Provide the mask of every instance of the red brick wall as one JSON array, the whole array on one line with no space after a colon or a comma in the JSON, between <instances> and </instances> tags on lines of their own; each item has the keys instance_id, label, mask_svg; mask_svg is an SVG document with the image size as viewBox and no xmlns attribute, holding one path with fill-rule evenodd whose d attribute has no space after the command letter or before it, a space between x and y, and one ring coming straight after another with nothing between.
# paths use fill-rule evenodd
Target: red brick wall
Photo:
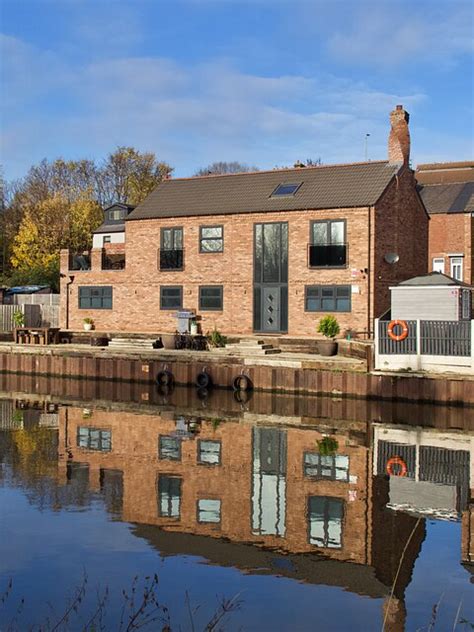
<instances>
[{"instance_id":1,"label":"red brick wall","mask_svg":"<svg viewBox=\"0 0 474 632\"><path fill-rule=\"evenodd\" d=\"M432 262L433 258L443 258L445 262L445 273L450 275L450 265L449 254L464 254L463 267L463 281L470 284L474 283L473 266L474 249L473 248L474 232L473 228L474 220L470 213L447 214L432 214L430 220L429 249L429 270L432 271Z\"/></svg>"},{"instance_id":2,"label":"red brick wall","mask_svg":"<svg viewBox=\"0 0 474 632\"><path fill-rule=\"evenodd\" d=\"M415 276L425 274L428 270L428 242L429 218L415 190L413 172L405 168L400 174L389 186L381 201L376 205L375 218L375 232L374 255L372 267L374 271L374 290L373 313L374 318L381 316L390 306L390 292L389 287ZM393 264L387 263L384 258L387 253L398 253L399 261Z\"/></svg>"}]
</instances>

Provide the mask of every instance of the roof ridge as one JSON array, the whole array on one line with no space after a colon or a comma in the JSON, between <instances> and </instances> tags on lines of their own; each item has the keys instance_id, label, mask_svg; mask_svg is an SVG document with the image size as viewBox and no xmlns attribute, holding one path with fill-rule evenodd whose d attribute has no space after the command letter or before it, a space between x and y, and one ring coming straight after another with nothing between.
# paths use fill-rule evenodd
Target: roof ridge
<instances>
[{"instance_id":1,"label":"roof ridge","mask_svg":"<svg viewBox=\"0 0 474 632\"><path fill-rule=\"evenodd\" d=\"M389 164L388 160L377 160L372 161L365 161L349 163L336 163L321 165L314 165L302 167L289 167L274 169L251 171L221 174L208 174L200 176L174 177L167 179L163 179L162 183L171 182L181 180L195 180L207 178L217 178L235 176L253 175L273 173L284 172L291 172L298 173L313 170L318 170L335 167L350 167L362 165L383 164ZM393 165L394 167L398 167L400 165Z\"/></svg>"}]
</instances>

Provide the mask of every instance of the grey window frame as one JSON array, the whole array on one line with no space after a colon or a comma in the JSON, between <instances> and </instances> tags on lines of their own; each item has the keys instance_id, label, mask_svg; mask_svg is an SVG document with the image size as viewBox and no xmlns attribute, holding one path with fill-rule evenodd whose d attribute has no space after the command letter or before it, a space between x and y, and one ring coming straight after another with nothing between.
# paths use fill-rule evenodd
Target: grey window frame
<instances>
[{"instance_id":1,"label":"grey window frame","mask_svg":"<svg viewBox=\"0 0 474 632\"><path fill-rule=\"evenodd\" d=\"M174 285L172 286L164 285L160 287L160 310L164 310L166 311L171 310L182 309L183 303L183 285ZM180 302L179 306L163 306L163 290L168 290L171 289L180 289Z\"/></svg>"},{"instance_id":2,"label":"grey window frame","mask_svg":"<svg viewBox=\"0 0 474 632\"><path fill-rule=\"evenodd\" d=\"M345 502L343 498L326 496L312 495L307 498L308 531L308 543L319 548L342 549L343 547L343 537L345 510ZM323 520L322 525L323 523L324 536L322 544L311 541L311 521L310 502L311 498L317 498L324 501ZM330 503L334 503L340 505L341 509L340 524L340 539L337 545L330 545L329 540L328 526L329 524L329 507Z\"/></svg>"},{"instance_id":3,"label":"grey window frame","mask_svg":"<svg viewBox=\"0 0 474 632\"><path fill-rule=\"evenodd\" d=\"M221 524L222 520L222 500L215 498L199 498L197 501L196 506L197 522L201 524L206 524L217 525ZM219 503L219 521L212 521L204 520L200 519L200 514L201 510L199 504L203 501L214 501Z\"/></svg>"},{"instance_id":4,"label":"grey window frame","mask_svg":"<svg viewBox=\"0 0 474 632\"><path fill-rule=\"evenodd\" d=\"M172 474L160 473L158 476L156 491L157 491L157 500L158 516L160 517L167 518L179 521L181 517L181 510L182 490L183 480L181 476ZM167 495L167 499L168 511L163 512L161 506L160 483L166 479L171 479L179 481L178 509L177 515L171 515L170 511L171 507L171 497L168 489Z\"/></svg>"},{"instance_id":5,"label":"grey window frame","mask_svg":"<svg viewBox=\"0 0 474 632\"><path fill-rule=\"evenodd\" d=\"M109 285L105 286L78 286L78 309L88 309L86 310L95 309L113 309L113 286ZM101 302L101 306L83 305L82 303L87 297L91 303L92 301L92 294L88 297L81 296L85 290L94 291L100 290L102 293L100 297ZM103 306L104 299L110 299L110 305ZM110 290L110 296L104 296L104 290Z\"/></svg>"},{"instance_id":6,"label":"grey window frame","mask_svg":"<svg viewBox=\"0 0 474 632\"><path fill-rule=\"evenodd\" d=\"M181 440L177 437L170 435L162 435L160 434L158 438L158 456L160 460L168 460L177 462L181 461L182 455L181 444ZM162 439L172 439L177 442L178 456L176 457L169 456L163 455L162 448Z\"/></svg>"},{"instance_id":7,"label":"grey window frame","mask_svg":"<svg viewBox=\"0 0 474 632\"><path fill-rule=\"evenodd\" d=\"M306 451L303 455L303 475L307 478L319 480L330 480L340 482L349 482L349 477L350 459L348 455L339 454L331 455L322 455L317 452L312 452ZM342 457L347 459L347 469L337 467L337 459ZM307 456L317 457L318 463L310 465L312 464L307 463ZM341 471L346 471L345 477L341 478L336 476L338 470ZM308 473L308 468L313 467L318 471L314 474ZM323 459L332 459L332 463L329 465L322 462ZM330 476L323 473L323 469L329 469L329 466L331 471Z\"/></svg>"},{"instance_id":8,"label":"grey window frame","mask_svg":"<svg viewBox=\"0 0 474 632\"><path fill-rule=\"evenodd\" d=\"M347 220L344 218L334 218L336 219L313 220L310 221L310 245L319 245L314 242L314 231L313 226L319 224L326 224L327 228L326 233L328 240L324 245L346 245L347 241ZM343 223L343 229L344 233L342 242L332 242L331 237L331 225L334 223Z\"/></svg>"},{"instance_id":9,"label":"grey window frame","mask_svg":"<svg viewBox=\"0 0 474 632\"><path fill-rule=\"evenodd\" d=\"M224 252L224 225L220 224L218 225L215 224L211 225L203 225L199 226L199 253L204 254L219 254ZM202 247L202 241L221 241L221 249L212 251L210 250L204 250ZM210 228L221 228L221 237L203 237L202 233L203 229L207 229Z\"/></svg>"},{"instance_id":10,"label":"grey window frame","mask_svg":"<svg viewBox=\"0 0 474 632\"><path fill-rule=\"evenodd\" d=\"M216 311L223 312L223 305L224 299L223 297L224 289L223 285L208 285L204 286L199 286L198 295L199 311ZM207 289L220 289L220 299L221 303L220 307L207 307L203 306L202 299L202 290Z\"/></svg>"},{"instance_id":11,"label":"grey window frame","mask_svg":"<svg viewBox=\"0 0 474 632\"><path fill-rule=\"evenodd\" d=\"M77 447L91 451L110 452L112 451L112 431L109 429L98 428L87 426L78 426L77 431ZM100 447L91 447L91 433L94 432L99 433L98 441ZM80 445L80 435L81 431L87 431L87 445ZM104 434L108 434L108 447L102 447L105 443L105 439Z\"/></svg>"},{"instance_id":12,"label":"grey window frame","mask_svg":"<svg viewBox=\"0 0 474 632\"><path fill-rule=\"evenodd\" d=\"M280 182L271 193L270 197L282 198L283 197L294 197L304 182ZM294 191L290 193L278 193L278 189L285 187L289 187L294 186L296 187Z\"/></svg>"},{"instance_id":13,"label":"grey window frame","mask_svg":"<svg viewBox=\"0 0 474 632\"><path fill-rule=\"evenodd\" d=\"M114 209L108 211L108 220L111 221L119 221L125 219L127 213L125 209ZM114 213L120 215L117 217L113 217Z\"/></svg>"},{"instance_id":14,"label":"grey window frame","mask_svg":"<svg viewBox=\"0 0 474 632\"><path fill-rule=\"evenodd\" d=\"M102 244L104 245L108 243L111 243L111 235L104 235L102 239Z\"/></svg>"},{"instance_id":15,"label":"grey window frame","mask_svg":"<svg viewBox=\"0 0 474 632\"><path fill-rule=\"evenodd\" d=\"M305 285L304 304L304 311L310 313L329 312L348 313L352 312L352 286L343 284L337 285L320 285L313 284L309 285ZM342 288L347 288L348 292L349 309L337 309L337 290ZM308 309L308 290L311 288L317 288L319 291L319 297L312 297L312 298L320 301L320 309ZM334 309L329 309L322 306L322 289L328 290L331 289L333 290ZM346 301L347 299L343 297L339 297Z\"/></svg>"},{"instance_id":16,"label":"grey window frame","mask_svg":"<svg viewBox=\"0 0 474 632\"><path fill-rule=\"evenodd\" d=\"M221 465L222 461L222 443L220 440L204 439L198 439L198 452L197 450L198 457L198 463L207 466L213 467ZM218 444L219 448L218 461L215 463L211 463L208 461L202 460L201 455L202 450L201 447L202 443L209 443Z\"/></svg>"}]
</instances>

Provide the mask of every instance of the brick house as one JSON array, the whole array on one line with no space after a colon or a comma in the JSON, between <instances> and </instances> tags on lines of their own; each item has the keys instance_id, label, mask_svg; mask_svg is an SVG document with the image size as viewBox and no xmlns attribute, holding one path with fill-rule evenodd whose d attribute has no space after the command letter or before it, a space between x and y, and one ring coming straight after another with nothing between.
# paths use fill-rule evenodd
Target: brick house
<instances>
[{"instance_id":1,"label":"brick house","mask_svg":"<svg viewBox=\"0 0 474 632\"><path fill-rule=\"evenodd\" d=\"M438 271L470 285L474 284L474 161L461 162L422 164L418 166L415 174L420 187L420 193L430 217L429 242L429 271Z\"/></svg>"},{"instance_id":2,"label":"brick house","mask_svg":"<svg viewBox=\"0 0 474 632\"><path fill-rule=\"evenodd\" d=\"M315 335L317 321L324 314L335 313L342 328L371 333L374 319L390 308L390 286L427 271L428 217L416 187L414 173L409 167L409 116L400 105L392 112L387 161L285 169L261 172L164 180L125 220L125 243L107 243L91 251L90 266L75 266L73 256L63 250L61 261L62 284L61 326L81 329L83 317L93 317L97 330L131 332L173 332L176 328L176 310L183 308L197 312L204 332L215 328L230 334L264 333L297 336Z\"/></svg>"}]
</instances>

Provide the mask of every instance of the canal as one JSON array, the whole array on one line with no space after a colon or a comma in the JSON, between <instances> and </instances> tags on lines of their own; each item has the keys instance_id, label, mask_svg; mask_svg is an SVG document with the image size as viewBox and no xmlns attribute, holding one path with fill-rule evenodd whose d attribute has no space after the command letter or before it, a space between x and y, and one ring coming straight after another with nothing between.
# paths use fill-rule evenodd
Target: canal
<instances>
[{"instance_id":1,"label":"canal","mask_svg":"<svg viewBox=\"0 0 474 632\"><path fill-rule=\"evenodd\" d=\"M469 630L474 624L474 410L362 400L203 390L136 385L126 389L115 383L0 374L0 630L136 630L364 631Z\"/></svg>"}]
</instances>

